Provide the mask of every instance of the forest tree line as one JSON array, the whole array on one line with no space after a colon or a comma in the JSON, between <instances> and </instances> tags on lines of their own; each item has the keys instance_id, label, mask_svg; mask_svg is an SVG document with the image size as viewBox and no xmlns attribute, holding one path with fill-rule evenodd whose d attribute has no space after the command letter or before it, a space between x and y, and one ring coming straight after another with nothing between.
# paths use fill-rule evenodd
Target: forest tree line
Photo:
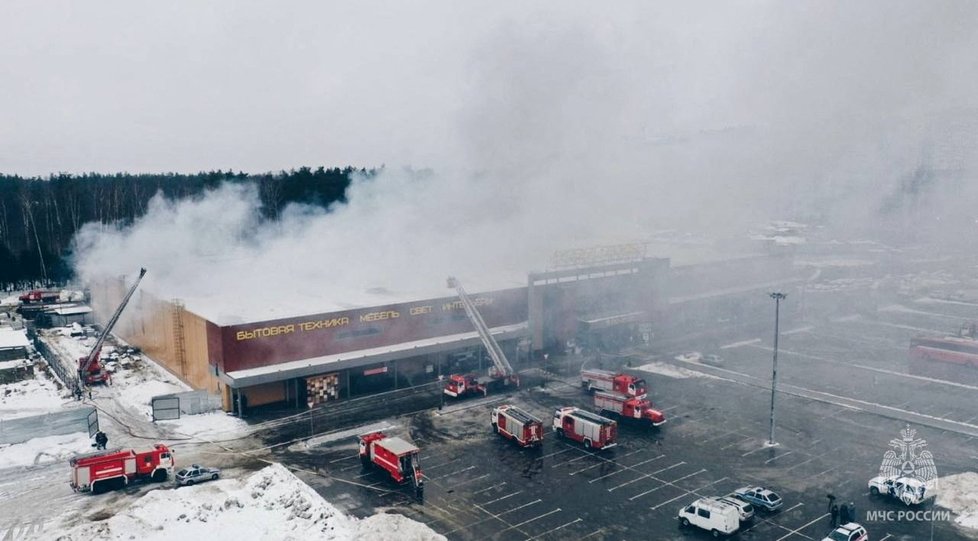
<instances>
[{"instance_id":1,"label":"forest tree line","mask_svg":"<svg viewBox=\"0 0 978 541\"><path fill-rule=\"evenodd\" d=\"M0 289L23 289L64 283L73 276L67 259L75 233L88 222L129 224L145 214L150 199L159 192L171 199L192 198L225 182L256 185L261 200L263 217L274 220L288 204L298 202L326 207L335 202L344 202L353 173L375 174L376 170L345 168L302 168L276 173L254 174L214 171L191 174L60 174L42 178L0 174Z\"/></svg>"}]
</instances>

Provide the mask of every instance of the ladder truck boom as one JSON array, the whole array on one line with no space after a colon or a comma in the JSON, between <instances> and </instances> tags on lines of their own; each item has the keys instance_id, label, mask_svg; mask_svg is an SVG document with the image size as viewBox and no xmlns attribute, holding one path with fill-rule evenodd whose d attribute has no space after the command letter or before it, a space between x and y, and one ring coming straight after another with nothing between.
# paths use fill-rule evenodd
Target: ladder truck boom
<instances>
[{"instance_id":1,"label":"ladder truck boom","mask_svg":"<svg viewBox=\"0 0 978 541\"><path fill-rule=\"evenodd\" d=\"M453 277L448 277L448 286L455 289L466 313L476 330L479 336L495 366L499 376L504 377L511 377L516 374L501 348L492 336L490 331L476 307L463 288L461 282Z\"/></svg>"},{"instance_id":2,"label":"ladder truck boom","mask_svg":"<svg viewBox=\"0 0 978 541\"><path fill-rule=\"evenodd\" d=\"M79 364L79 371L82 376L80 383L84 384L85 377L84 376L98 357L105 339L114 327L122 313L146 272L146 268L141 268L138 276L127 292L122 301L98 337L95 343L87 356Z\"/></svg>"}]
</instances>

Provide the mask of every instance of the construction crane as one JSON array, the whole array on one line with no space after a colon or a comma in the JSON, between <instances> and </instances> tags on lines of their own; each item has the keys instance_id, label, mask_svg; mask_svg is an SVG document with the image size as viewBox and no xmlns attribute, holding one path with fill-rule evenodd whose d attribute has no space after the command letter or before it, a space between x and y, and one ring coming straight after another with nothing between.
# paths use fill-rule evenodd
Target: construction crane
<instances>
[{"instance_id":1,"label":"construction crane","mask_svg":"<svg viewBox=\"0 0 978 541\"><path fill-rule=\"evenodd\" d=\"M488 384L493 381L500 381L519 385L518 377L501 348L495 340L481 315L459 280L453 277L448 277L448 287L455 289L467 316L475 328L493 363L488 379L469 375L454 374L449 377L444 393L453 397L458 397L470 394L480 393L486 396Z\"/></svg>"},{"instance_id":2,"label":"construction crane","mask_svg":"<svg viewBox=\"0 0 978 541\"><path fill-rule=\"evenodd\" d=\"M78 364L79 381L78 386L79 392L86 384L104 382L109 378L100 365L99 359L103 343L116 324L119 318L146 272L146 268L141 268L138 276L127 292L112 316L103 329L88 355L79 359Z\"/></svg>"}]
</instances>

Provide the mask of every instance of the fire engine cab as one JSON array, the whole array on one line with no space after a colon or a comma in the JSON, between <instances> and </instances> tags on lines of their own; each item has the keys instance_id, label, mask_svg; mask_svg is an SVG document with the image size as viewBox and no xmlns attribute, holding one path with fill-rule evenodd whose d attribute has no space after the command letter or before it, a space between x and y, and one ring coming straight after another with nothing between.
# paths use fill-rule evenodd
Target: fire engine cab
<instances>
[{"instance_id":1,"label":"fire engine cab","mask_svg":"<svg viewBox=\"0 0 978 541\"><path fill-rule=\"evenodd\" d=\"M132 449L103 451L76 456L70 460L71 474L70 486L76 491L89 491L95 493L122 488L132 481L139 480L150 480L154 482L165 482L173 471L175 463L172 453L167 446L158 443L149 451L138 452Z\"/></svg>"},{"instance_id":2,"label":"fire engine cab","mask_svg":"<svg viewBox=\"0 0 978 541\"><path fill-rule=\"evenodd\" d=\"M626 396L618 393L602 392L595 392L593 398L595 407L603 413L607 412L622 419L629 419L646 423L654 428L666 423L665 415L660 411L652 408L650 400Z\"/></svg>"}]
</instances>

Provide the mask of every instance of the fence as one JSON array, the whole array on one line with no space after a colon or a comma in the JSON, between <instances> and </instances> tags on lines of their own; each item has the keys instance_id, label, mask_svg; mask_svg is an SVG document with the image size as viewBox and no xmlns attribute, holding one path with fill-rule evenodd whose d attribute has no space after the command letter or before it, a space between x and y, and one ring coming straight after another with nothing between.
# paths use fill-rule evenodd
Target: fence
<instances>
[{"instance_id":1,"label":"fence","mask_svg":"<svg viewBox=\"0 0 978 541\"><path fill-rule=\"evenodd\" d=\"M60 360L59 356L49 348L47 344L38 338L35 338L33 342L36 350L40 353L47 363L50 368L67 388L72 389L77 386L77 375L74 367L65 367Z\"/></svg>"},{"instance_id":2,"label":"fence","mask_svg":"<svg viewBox=\"0 0 978 541\"><path fill-rule=\"evenodd\" d=\"M156 396L152 398L154 420L175 419L182 415L193 415L220 410L222 406L221 397L202 390Z\"/></svg>"},{"instance_id":3,"label":"fence","mask_svg":"<svg viewBox=\"0 0 978 541\"><path fill-rule=\"evenodd\" d=\"M79 432L90 433L93 427L97 430L97 417L92 415L96 410L92 407L87 406L74 409L41 415L5 420L0 419L0 444L12 444L21 443L34 438L67 434Z\"/></svg>"}]
</instances>

